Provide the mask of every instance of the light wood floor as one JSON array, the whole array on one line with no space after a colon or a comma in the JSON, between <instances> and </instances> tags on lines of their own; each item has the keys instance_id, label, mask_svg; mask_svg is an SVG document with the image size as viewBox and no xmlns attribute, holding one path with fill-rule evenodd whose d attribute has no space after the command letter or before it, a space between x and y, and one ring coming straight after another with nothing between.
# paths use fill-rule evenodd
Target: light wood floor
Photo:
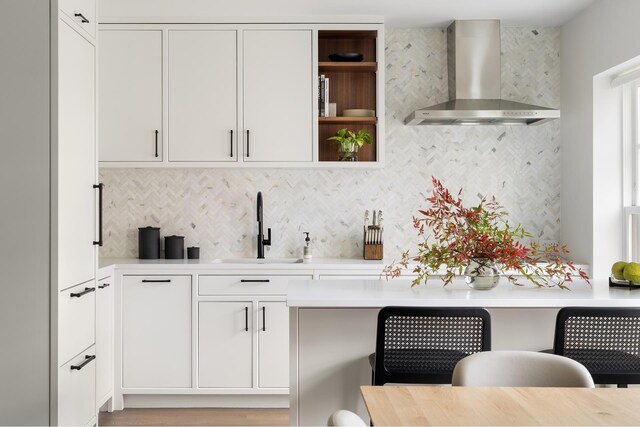
<instances>
[{"instance_id":1,"label":"light wood floor","mask_svg":"<svg viewBox=\"0 0 640 427\"><path fill-rule=\"evenodd\" d=\"M101 412L99 418L99 425L104 426L237 426L285 426L289 424L289 409L254 409L232 408L168 408L132 409L119 410L111 413Z\"/></svg>"}]
</instances>

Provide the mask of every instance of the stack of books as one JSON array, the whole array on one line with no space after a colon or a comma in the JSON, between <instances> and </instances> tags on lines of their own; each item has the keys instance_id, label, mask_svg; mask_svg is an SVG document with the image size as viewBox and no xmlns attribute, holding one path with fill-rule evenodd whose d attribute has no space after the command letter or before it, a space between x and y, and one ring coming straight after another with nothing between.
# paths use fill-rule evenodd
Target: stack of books
<instances>
[{"instance_id":1,"label":"stack of books","mask_svg":"<svg viewBox=\"0 0 640 427\"><path fill-rule=\"evenodd\" d=\"M320 75L318 79L319 81L319 117L329 117L329 78L324 75Z\"/></svg>"}]
</instances>

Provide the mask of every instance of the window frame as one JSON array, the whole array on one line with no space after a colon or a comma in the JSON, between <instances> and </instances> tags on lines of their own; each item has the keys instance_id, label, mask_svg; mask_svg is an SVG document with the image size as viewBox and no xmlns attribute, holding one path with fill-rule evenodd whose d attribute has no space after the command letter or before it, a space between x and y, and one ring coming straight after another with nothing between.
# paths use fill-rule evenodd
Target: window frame
<instances>
[{"instance_id":1,"label":"window frame","mask_svg":"<svg viewBox=\"0 0 640 427\"><path fill-rule=\"evenodd\" d=\"M627 261L640 261L640 130L640 78L623 85L622 91L623 149L623 170L625 186L623 194L624 205L623 212L624 218L623 233L625 245L624 250L624 256Z\"/></svg>"}]
</instances>

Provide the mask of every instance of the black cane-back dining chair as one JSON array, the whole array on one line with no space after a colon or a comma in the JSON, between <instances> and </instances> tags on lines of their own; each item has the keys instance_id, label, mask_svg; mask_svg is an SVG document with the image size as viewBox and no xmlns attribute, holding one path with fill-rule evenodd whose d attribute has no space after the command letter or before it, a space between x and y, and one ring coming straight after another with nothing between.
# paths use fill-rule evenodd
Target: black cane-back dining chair
<instances>
[{"instance_id":1,"label":"black cane-back dining chair","mask_svg":"<svg viewBox=\"0 0 640 427\"><path fill-rule=\"evenodd\" d=\"M554 353L576 360L585 366L591 374L595 384L616 384L620 387L625 387L629 384L640 384L640 308L580 307L567 307L561 309L557 314L554 344Z\"/></svg>"},{"instance_id":2,"label":"black cane-back dining chair","mask_svg":"<svg viewBox=\"0 0 640 427\"><path fill-rule=\"evenodd\" d=\"M378 313L376 351L368 357L372 368L372 385L382 385L390 383L450 384L453 370L458 361L471 354L490 350L490 313L482 308L442 308L420 307L385 307Z\"/></svg>"}]
</instances>

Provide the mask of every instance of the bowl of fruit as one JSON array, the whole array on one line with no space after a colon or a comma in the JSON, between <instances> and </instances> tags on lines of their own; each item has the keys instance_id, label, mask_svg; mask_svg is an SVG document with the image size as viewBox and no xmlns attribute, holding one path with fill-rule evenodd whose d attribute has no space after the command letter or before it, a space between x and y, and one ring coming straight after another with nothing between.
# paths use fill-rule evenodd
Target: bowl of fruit
<instances>
[{"instance_id":1,"label":"bowl of fruit","mask_svg":"<svg viewBox=\"0 0 640 427\"><path fill-rule=\"evenodd\" d=\"M640 263L619 261L613 264L611 270L611 275L609 281L609 286L636 287L640 287Z\"/></svg>"}]
</instances>

